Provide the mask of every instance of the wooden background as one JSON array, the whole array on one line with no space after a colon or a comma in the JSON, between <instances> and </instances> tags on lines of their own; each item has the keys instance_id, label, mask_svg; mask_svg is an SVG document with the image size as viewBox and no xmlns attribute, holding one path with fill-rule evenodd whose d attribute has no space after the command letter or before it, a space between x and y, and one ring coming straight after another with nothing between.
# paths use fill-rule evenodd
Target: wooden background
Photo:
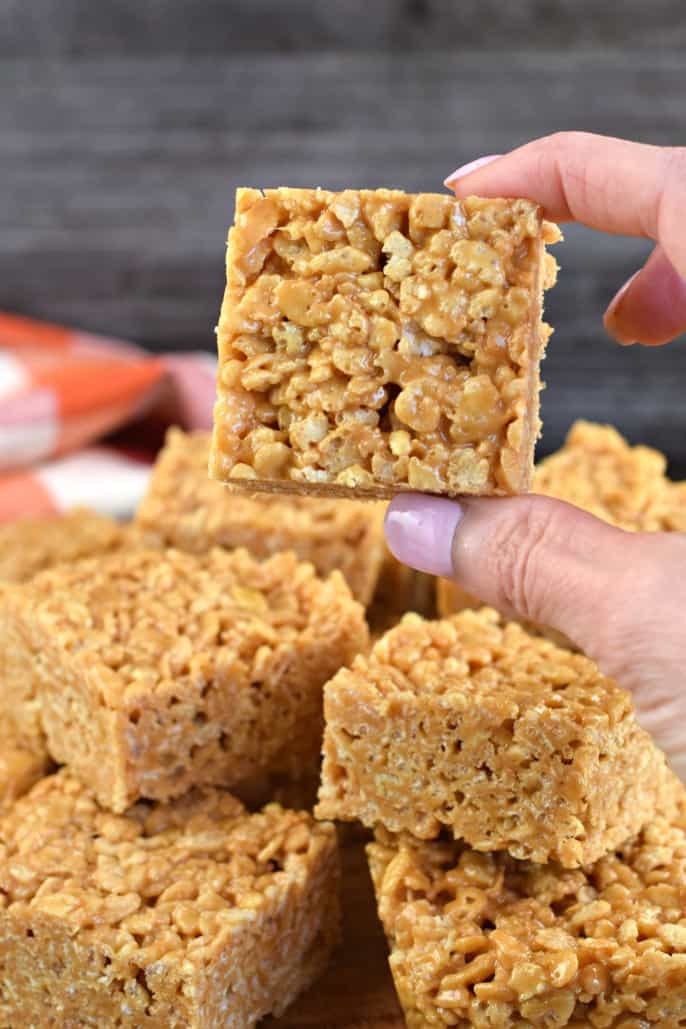
<instances>
[{"instance_id":1,"label":"wooden background","mask_svg":"<svg viewBox=\"0 0 686 1029\"><path fill-rule=\"evenodd\" d=\"M213 347L212 330L222 289L224 243L235 185L362 185L434 190L457 164L557 129L582 128L665 144L684 142L686 17L682 0L623 0L621 6L588 0L289 0L107 0L4 0L0 8L0 306L136 340L154 348ZM605 339L600 320L605 303L649 248L644 241L609 238L573 227L558 252L564 271L547 309L557 329L546 365L544 452L558 445L568 424L578 415L614 421L634 439L652 442L670 453L673 473L686 476L686 347L679 343L660 351L622 350Z\"/></svg>"}]
</instances>

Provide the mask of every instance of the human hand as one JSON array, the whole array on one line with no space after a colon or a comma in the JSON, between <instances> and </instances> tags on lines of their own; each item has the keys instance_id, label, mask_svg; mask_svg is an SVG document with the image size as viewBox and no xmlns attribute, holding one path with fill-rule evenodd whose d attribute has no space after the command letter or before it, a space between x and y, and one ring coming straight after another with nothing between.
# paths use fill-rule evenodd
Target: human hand
<instances>
[{"instance_id":1,"label":"human hand","mask_svg":"<svg viewBox=\"0 0 686 1029\"><path fill-rule=\"evenodd\" d=\"M633 691L640 720L668 755L676 771L686 780L686 694L684 668L686 661L686 534L626 533L564 502L538 496L450 500L412 494L395 497L385 518L388 543L396 558L418 569L457 580L464 589L507 614L548 625L565 634L598 663L602 671ZM605 312L605 326L622 343L664 344L686 328L686 148L665 149L580 133L563 133L531 143L505 156L475 162L452 174L447 181L459 196L525 196L542 204L545 216L557 221L576 220L599 230L653 238L657 245L644 267L623 286Z\"/></svg>"}]
</instances>

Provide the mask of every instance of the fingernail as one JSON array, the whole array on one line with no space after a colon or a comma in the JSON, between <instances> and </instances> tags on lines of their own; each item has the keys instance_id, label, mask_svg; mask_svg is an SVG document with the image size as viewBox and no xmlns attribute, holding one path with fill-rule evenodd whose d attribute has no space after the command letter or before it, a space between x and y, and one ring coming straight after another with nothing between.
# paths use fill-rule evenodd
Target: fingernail
<instances>
[{"instance_id":1,"label":"fingernail","mask_svg":"<svg viewBox=\"0 0 686 1029\"><path fill-rule=\"evenodd\" d=\"M479 168L496 160L502 156L501 154L493 154L480 157L470 162L459 167L444 180L444 185L449 187L454 181L471 173Z\"/></svg>"},{"instance_id":2,"label":"fingernail","mask_svg":"<svg viewBox=\"0 0 686 1029\"><path fill-rule=\"evenodd\" d=\"M638 270L629 278L617 292L606 309L604 320L606 330L615 341L624 346L629 346L633 345L637 342L633 337L628 337L623 333L617 320L617 314L625 295L633 282L639 274Z\"/></svg>"},{"instance_id":3,"label":"fingernail","mask_svg":"<svg viewBox=\"0 0 686 1029\"><path fill-rule=\"evenodd\" d=\"M439 576L450 577L453 573L451 552L454 533L463 516L463 510L457 501L420 495L403 494L392 499L385 517L385 530L388 547L398 560L418 570Z\"/></svg>"}]
</instances>

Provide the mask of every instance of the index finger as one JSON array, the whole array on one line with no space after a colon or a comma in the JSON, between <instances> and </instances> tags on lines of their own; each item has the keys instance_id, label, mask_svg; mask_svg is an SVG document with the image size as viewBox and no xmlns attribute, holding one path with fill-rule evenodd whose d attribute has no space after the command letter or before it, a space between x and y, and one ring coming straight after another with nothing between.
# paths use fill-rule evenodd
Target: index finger
<instances>
[{"instance_id":1,"label":"index finger","mask_svg":"<svg viewBox=\"0 0 686 1029\"><path fill-rule=\"evenodd\" d=\"M445 180L460 198L467 195L525 197L540 203L546 216L556 221L576 221L601 231L645 237L660 241L669 258L683 276L686 270L686 148L664 148L581 132L570 132L544 137L470 170L466 165L464 175L458 170Z\"/></svg>"}]
</instances>

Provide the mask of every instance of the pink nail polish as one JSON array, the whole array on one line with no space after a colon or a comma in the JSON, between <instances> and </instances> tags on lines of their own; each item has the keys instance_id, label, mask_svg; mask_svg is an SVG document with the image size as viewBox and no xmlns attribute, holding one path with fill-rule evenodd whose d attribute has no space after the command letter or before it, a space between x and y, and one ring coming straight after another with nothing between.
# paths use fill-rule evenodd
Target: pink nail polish
<instances>
[{"instance_id":1,"label":"pink nail polish","mask_svg":"<svg viewBox=\"0 0 686 1029\"><path fill-rule=\"evenodd\" d=\"M634 345L637 341L634 339L625 337L617 329L615 322L616 313L625 295L633 282L639 274L638 270L625 282L612 299L606 310L604 321L606 329L613 339L621 345L626 346Z\"/></svg>"},{"instance_id":2,"label":"pink nail polish","mask_svg":"<svg viewBox=\"0 0 686 1029\"><path fill-rule=\"evenodd\" d=\"M463 516L463 511L457 501L416 494L403 494L394 498L388 508L385 519L385 532L389 548L397 559L415 569L439 576L449 577L453 575L452 558L452 542L455 531Z\"/></svg>"},{"instance_id":3,"label":"pink nail polish","mask_svg":"<svg viewBox=\"0 0 686 1029\"><path fill-rule=\"evenodd\" d=\"M502 154L494 154L481 157L459 167L444 180L444 184L448 187L455 181L500 158Z\"/></svg>"}]
</instances>

